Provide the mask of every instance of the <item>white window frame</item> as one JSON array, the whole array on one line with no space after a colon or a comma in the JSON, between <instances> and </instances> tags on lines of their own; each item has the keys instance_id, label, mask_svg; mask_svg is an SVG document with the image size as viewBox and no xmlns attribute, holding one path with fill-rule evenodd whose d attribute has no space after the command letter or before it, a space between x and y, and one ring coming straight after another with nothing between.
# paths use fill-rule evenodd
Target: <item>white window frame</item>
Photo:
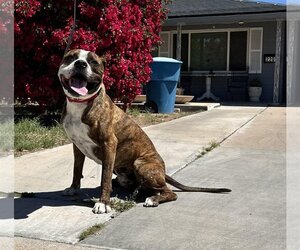
<instances>
[{"instance_id":1,"label":"white window frame","mask_svg":"<svg viewBox=\"0 0 300 250\"><path fill-rule=\"evenodd\" d=\"M253 29L260 29L264 32L262 27L258 27L254 28L246 27L248 28L244 28L212 29L184 30L183 29L182 34L188 34L189 38L188 59L188 71L184 71L182 72L191 73L208 73L208 71L201 71L199 70L195 71L191 71L190 69L191 53L191 34L196 33L212 33L227 32L227 44L228 42L227 51L227 61L226 70L220 71L216 71L214 72L223 73L228 73L232 72L239 73L245 73L249 67L250 63L250 30ZM230 32L237 32L239 31L243 31L247 32L247 46L246 57L246 70L244 71L231 71L229 70L230 62ZM173 47L173 35L178 33L174 30L166 33L169 33L169 57L172 57ZM261 45L261 56L262 54L262 43ZM263 33L262 34L262 41L263 39ZM161 33L165 33L166 32L161 32Z\"/></svg>"},{"instance_id":2,"label":"white window frame","mask_svg":"<svg viewBox=\"0 0 300 250\"><path fill-rule=\"evenodd\" d=\"M160 35L164 34L168 35L168 51L166 52L161 52L161 46L159 46L158 52L158 56L161 57L171 57L171 53L172 49L171 51L172 45L170 44L171 40L171 32L163 31L159 33L161 34ZM162 42L164 42L163 40Z\"/></svg>"},{"instance_id":3,"label":"white window frame","mask_svg":"<svg viewBox=\"0 0 300 250\"><path fill-rule=\"evenodd\" d=\"M250 28L249 31L249 59L248 63L249 67L249 74L261 74L262 72L262 63L263 45L263 28L261 27L256 27L254 28ZM254 31L257 30L261 31L261 38L260 45L260 49L251 49L251 39L252 31ZM252 52L259 52L260 54L259 63L259 70L250 70L251 62L251 56Z\"/></svg>"}]
</instances>

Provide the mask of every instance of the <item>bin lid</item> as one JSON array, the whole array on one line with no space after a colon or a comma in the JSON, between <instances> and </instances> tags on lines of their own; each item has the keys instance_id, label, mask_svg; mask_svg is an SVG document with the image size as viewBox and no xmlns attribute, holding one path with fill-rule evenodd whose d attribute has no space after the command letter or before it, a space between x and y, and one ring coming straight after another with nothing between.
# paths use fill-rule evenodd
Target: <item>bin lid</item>
<instances>
[{"instance_id":1,"label":"bin lid","mask_svg":"<svg viewBox=\"0 0 300 250\"><path fill-rule=\"evenodd\" d=\"M178 63L182 64L182 61L177 60L172 58L164 57L153 57L153 62L161 62L174 63Z\"/></svg>"}]
</instances>

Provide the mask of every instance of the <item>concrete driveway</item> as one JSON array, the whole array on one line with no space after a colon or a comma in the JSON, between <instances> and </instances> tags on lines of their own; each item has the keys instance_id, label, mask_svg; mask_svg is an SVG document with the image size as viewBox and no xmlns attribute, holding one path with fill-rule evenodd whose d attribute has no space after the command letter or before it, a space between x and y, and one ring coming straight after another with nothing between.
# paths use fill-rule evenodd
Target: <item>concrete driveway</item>
<instances>
[{"instance_id":1,"label":"concrete driveway","mask_svg":"<svg viewBox=\"0 0 300 250\"><path fill-rule=\"evenodd\" d=\"M162 124L144 128L167 163L167 172L185 184L198 186L229 187L234 191L230 194L178 193L179 199L175 202L163 204L156 208L143 208L141 204L110 221L111 215L94 215L91 211L91 207L80 205L75 202L61 197L59 192L70 184L72 169L72 157L70 145L28 155L17 158L15 162L15 190L21 192L35 192L37 198L17 199L15 207L16 218L15 223L15 231L17 236L71 243L76 243L81 232L94 224L107 222L105 228L97 235L90 237L79 243L82 246L129 249L284 249L285 240L285 108L245 107L228 107L219 108ZM87 161L84 170L83 188L85 194L96 195L100 180L100 168L93 161ZM212 142L221 142L222 145L198 160L199 151Z\"/></svg>"},{"instance_id":2,"label":"concrete driveway","mask_svg":"<svg viewBox=\"0 0 300 250\"><path fill-rule=\"evenodd\" d=\"M230 187L233 191L229 194L188 193L180 192L177 202L164 204L156 208L145 209L140 205L112 221L98 234L84 240L82 244L93 245L125 249L246 249L285 249L286 231L285 227L286 219L285 192L286 188L285 177L285 109L273 107L265 110L222 143L220 147L214 150L201 159L197 160L178 172L173 176L178 180L189 185L195 186Z\"/></svg>"}]
</instances>

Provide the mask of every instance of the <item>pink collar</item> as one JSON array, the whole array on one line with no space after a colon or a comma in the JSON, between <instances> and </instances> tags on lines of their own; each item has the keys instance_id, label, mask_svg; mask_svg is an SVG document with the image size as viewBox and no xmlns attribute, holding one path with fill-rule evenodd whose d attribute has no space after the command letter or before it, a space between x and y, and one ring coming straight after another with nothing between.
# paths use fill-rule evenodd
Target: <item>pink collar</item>
<instances>
[{"instance_id":1,"label":"pink collar","mask_svg":"<svg viewBox=\"0 0 300 250\"><path fill-rule=\"evenodd\" d=\"M84 99L80 99L72 98L67 96L67 99L71 102L81 103L88 102L96 98L97 97L99 92L97 92L97 93L90 97L91 98Z\"/></svg>"}]
</instances>

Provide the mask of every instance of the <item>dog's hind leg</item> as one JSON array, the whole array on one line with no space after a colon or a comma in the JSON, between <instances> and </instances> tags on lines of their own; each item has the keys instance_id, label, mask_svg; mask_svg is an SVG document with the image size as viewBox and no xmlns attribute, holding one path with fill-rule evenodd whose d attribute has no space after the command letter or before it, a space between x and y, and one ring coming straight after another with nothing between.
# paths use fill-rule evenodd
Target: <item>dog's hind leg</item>
<instances>
[{"instance_id":1,"label":"dog's hind leg","mask_svg":"<svg viewBox=\"0 0 300 250\"><path fill-rule=\"evenodd\" d=\"M164 163L159 159L152 158L150 159L146 159L142 160L140 159L135 162L135 173L137 181L141 185L142 189L153 191L156 193L154 196L148 197L145 201L144 206L149 207L156 207L161 203L166 202L173 201L177 199L177 195L170 189L167 186L165 178L165 172Z\"/></svg>"},{"instance_id":2,"label":"dog's hind leg","mask_svg":"<svg viewBox=\"0 0 300 250\"><path fill-rule=\"evenodd\" d=\"M176 200L177 199L177 195L170 189L166 186L160 191L160 193L154 196L153 196L146 198L144 205L146 207L155 207L159 205L161 203L172 201Z\"/></svg>"},{"instance_id":3,"label":"dog's hind leg","mask_svg":"<svg viewBox=\"0 0 300 250\"><path fill-rule=\"evenodd\" d=\"M73 176L73 180L71 186L63 191L63 195L68 196L72 196L78 193L80 189L80 184L82 176L82 172L85 158L85 155L79 150L75 144L73 144L74 163Z\"/></svg>"}]
</instances>

